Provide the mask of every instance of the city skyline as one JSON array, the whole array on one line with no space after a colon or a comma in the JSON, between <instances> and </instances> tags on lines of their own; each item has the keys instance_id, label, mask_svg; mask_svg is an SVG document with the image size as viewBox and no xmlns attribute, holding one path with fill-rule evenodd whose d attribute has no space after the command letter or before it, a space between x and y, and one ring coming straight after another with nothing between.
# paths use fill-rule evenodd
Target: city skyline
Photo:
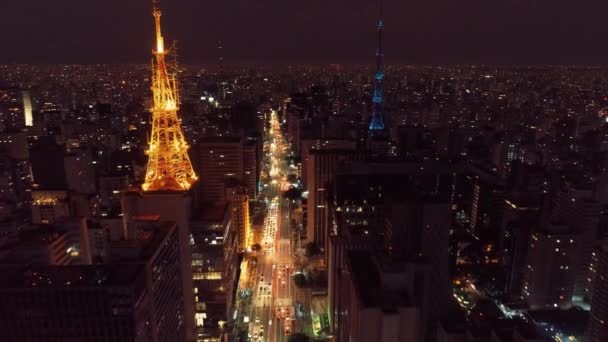
<instances>
[{"instance_id":1,"label":"city skyline","mask_svg":"<svg viewBox=\"0 0 608 342\"><path fill-rule=\"evenodd\" d=\"M0 20L8 33L8 56L45 59L45 63L0 63L0 271L0 341L185 342L608 342L608 67L588 62L608 60L608 50L598 43L607 6L596 2L577 6L562 0L449 1L315 0L304 4L273 0L215 2L156 0L93 2L32 0L18 5L0 4L0 11L11 9L11 20Z\"/></svg>"},{"instance_id":2,"label":"city skyline","mask_svg":"<svg viewBox=\"0 0 608 342\"><path fill-rule=\"evenodd\" d=\"M487 2L478 0L455 4L446 0L406 2L385 0L386 48L392 52L385 57L388 64L456 64L460 63L511 64L601 64L608 59L608 49L600 40L608 31L602 24L608 3L579 3L548 0ZM167 14L167 35L179 42L180 61L186 63L214 63L222 56L227 63L367 63L374 61L367 51L374 47L372 26L377 19L377 1L371 0L321 2L315 1L303 5L290 2L271 0L263 2L237 1L207 3L190 0L163 4ZM150 6L148 1L127 2L115 0L100 2L85 2L66 0L51 2L31 0L24 2L6 2L0 5L0 30L11 33L0 38L0 44L11 48L0 57L0 63L139 63L150 59L145 47L152 48L153 42L149 37L153 29L145 16ZM218 52L218 41L222 41L222 54Z\"/></svg>"}]
</instances>

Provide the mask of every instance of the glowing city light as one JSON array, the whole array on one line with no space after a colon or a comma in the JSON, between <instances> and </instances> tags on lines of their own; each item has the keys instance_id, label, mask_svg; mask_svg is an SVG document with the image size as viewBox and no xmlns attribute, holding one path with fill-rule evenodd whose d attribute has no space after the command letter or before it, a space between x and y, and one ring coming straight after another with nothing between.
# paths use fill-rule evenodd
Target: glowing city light
<instances>
[{"instance_id":1,"label":"glowing city light","mask_svg":"<svg viewBox=\"0 0 608 342\"><path fill-rule=\"evenodd\" d=\"M166 52L164 46L164 39L161 32L161 12L155 0L153 14L155 20L156 36L156 43L155 62L153 62L152 91L153 95L152 120L152 131L150 136L149 147L147 151L148 161L145 180L141 187L145 191L168 190L188 190L197 179L192 167L188 154L188 145L183 134L177 114L179 107L179 97L176 77L168 72L168 68L165 59Z\"/></svg>"}]
</instances>

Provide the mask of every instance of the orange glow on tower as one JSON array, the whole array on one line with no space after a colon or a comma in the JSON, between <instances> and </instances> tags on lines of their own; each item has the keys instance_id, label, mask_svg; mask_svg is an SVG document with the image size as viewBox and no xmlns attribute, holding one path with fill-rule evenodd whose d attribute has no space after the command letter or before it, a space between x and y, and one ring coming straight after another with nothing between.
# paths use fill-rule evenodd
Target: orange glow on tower
<instances>
[{"instance_id":1,"label":"orange glow on tower","mask_svg":"<svg viewBox=\"0 0 608 342\"><path fill-rule=\"evenodd\" d=\"M175 73L169 73L165 58L168 52L165 48L161 30L161 12L158 5L158 1L154 0L153 13L156 31L156 49L152 63L152 81L153 105L151 109L152 117L152 129L148 148L146 152L149 158L144 182L141 187L145 191L172 190L188 190L197 179L191 164L188 154L189 146L185 140L177 114L179 107L179 96L177 82Z\"/></svg>"}]
</instances>

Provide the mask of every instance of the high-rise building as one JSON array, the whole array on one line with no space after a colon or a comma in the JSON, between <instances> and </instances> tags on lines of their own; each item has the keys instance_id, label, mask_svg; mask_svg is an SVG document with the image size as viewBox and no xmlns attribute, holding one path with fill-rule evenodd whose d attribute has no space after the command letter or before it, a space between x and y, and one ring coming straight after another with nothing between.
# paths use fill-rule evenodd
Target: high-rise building
<instances>
[{"instance_id":1,"label":"high-rise building","mask_svg":"<svg viewBox=\"0 0 608 342\"><path fill-rule=\"evenodd\" d=\"M258 188L257 179L257 158L256 145L250 142L243 141L239 138L210 138L202 141L196 147L197 154L195 159L198 171L206 176L200 180L199 192L201 201L208 202L226 201L226 188L231 186L232 183L239 183L245 187L250 198L255 197Z\"/></svg>"},{"instance_id":2,"label":"high-rise building","mask_svg":"<svg viewBox=\"0 0 608 342\"><path fill-rule=\"evenodd\" d=\"M329 222L329 207L328 209L329 189L333 184L336 173L336 169L339 163L356 159L360 157L358 152L353 149L311 149L309 159L306 166L307 170L308 210L307 214L306 241L316 243L322 250L327 251L327 246L329 234L328 228Z\"/></svg>"},{"instance_id":3,"label":"high-rise building","mask_svg":"<svg viewBox=\"0 0 608 342\"><path fill-rule=\"evenodd\" d=\"M472 191L471 203L469 213L469 224L471 232L483 241L495 244L500 240L500 233L498 229L492 229L501 225L505 208L504 188L504 184L493 174L484 169L471 166L471 174L467 178Z\"/></svg>"},{"instance_id":4,"label":"high-rise building","mask_svg":"<svg viewBox=\"0 0 608 342\"><path fill-rule=\"evenodd\" d=\"M330 202L331 229L328 268L329 302L333 331L342 336L342 327L348 314L345 308L350 301L347 287L348 254L352 251L367 251L389 264L382 264L389 269L400 263L406 263L410 266L406 277L428 290L423 292L421 286L405 291L415 298L414 305L419 308L424 327L419 332L419 336L424 336L428 331L430 324L436 324L440 315L453 308L449 274L450 270L448 251L451 222L451 191L454 173L461 172L453 165L434 161L425 163L411 162L398 162L376 163L352 162L338 168ZM414 285L401 285L406 289Z\"/></svg>"},{"instance_id":5,"label":"high-rise building","mask_svg":"<svg viewBox=\"0 0 608 342\"><path fill-rule=\"evenodd\" d=\"M149 192L128 192L124 194L122 201L123 223L128 227L129 222L140 216L158 216L161 220L176 222L177 226L177 234L179 245L180 272L182 276L182 290L184 301L184 321L186 328L186 336L188 341L193 340L195 328L194 321L194 298L192 280L192 257L190 244L191 240L190 224L191 212L191 198L187 192L179 191L151 191ZM126 234L130 234L128 230Z\"/></svg>"},{"instance_id":6,"label":"high-rise building","mask_svg":"<svg viewBox=\"0 0 608 342\"><path fill-rule=\"evenodd\" d=\"M546 227L533 231L529 241L529 245L522 289L522 297L531 308L548 308L565 307L570 305L574 289L577 270L577 265L580 243L578 236L570 231L568 227L563 225L551 224Z\"/></svg>"},{"instance_id":7,"label":"high-rise building","mask_svg":"<svg viewBox=\"0 0 608 342\"><path fill-rule=\"evenodd\" d=\"M58 145L53 137L49 136L44 136L39 138L35 144L30 148L30 158L33 180L33 184L40 189L63 190L67 189L67 182L65 174L65 170L64 161L65 151L62 146Z\"/></svg>"},{"instance_id":8,"label":"high-rise building","mask_svg":"<svg viewBox=\"0 0 608 342\"><path fill-rule=\"evenodd\" d=\"M121 194L128 189L129 179L127 175L106 175L98 177L98 185L99 189L98 191L100 198L100 202L103 208L103 212L110 213L115 212L119 212L121 205Z\"/></svg>"},{"instance_id":9,"label":"high-rise building","mask_svg":"<svg viewBox=\"0 0 608 342\"><path fill-rule=\"evenodd\" d=\"M257 198L259 177L260 172L258 172L260 159L258 156L259 154L258 141L248 139L243 141L243 179L242 183L247 189L249 198L253 199Z\"/></svg>"},{"instance_id":10,"label":"high-rise building","mask_svg":"<svg viewBox=\"0 0 608 342\"><path fill-rule=\"evenodd\" d=\"M3 276L0 282L0 316L3 320L0 336L1 341L38 341L42 342L61 341L184 341L183 306L181 290L179 247L175 223L165 222L155 226L140 230L135 240L117 242L115 246L115 261L109 264L64 266L42 265L27 265L7 266L2 269Z\"/></svg>"},{"instance_id":11,"label":"high-rise building","mask_svg":"<svg viewBox=\"0 0 608 342\"><path fill-rule=\"evenodd\" d=\"M33 109L30 94L28 91L24 91L22 95L23 105L24 118L25 126L29 127L33 126Z\"/></svg>"},{"instance_id":12,"label":"high-rise building","mask_svg":"<svg viewBox=\"0 0 608 342\"><path fill-rule=\"evenodd\" d=\"M241 181L243 173L243 159L242 146L240 138L217 138L215 139L208 139L199 143L197 147L198 169L205 174L200 183L200 199L205 202L226 201L225 190L227 183L233 180Z\"/></svg>"},{"instance_id":13,"label":"high-rise building","mask_svg":"<svg viewBox=\"0 0 608 342\"><path fill-rule=\"evenodd\" d=\"M0 134L0 152L4 153L9 157L13 159L20 160L25 160L29 158L28 143L26 134L23 132L5 132Z\"/></svg>"},{"instance_id":14,"label":"high-rise building","mask_svg":"<svg viewBox=\"0 0 608 342\"><path fill-rule=\"evenodd\" d=\"M383 269L374 259L370 253L362 252L350 252L348 256L347 268L343 270L344 278L342 292L346 299L338 309L341 319L339 330L335 332L338 341L358 341L415 342L423 341L423 322L421 322L421 309L411 300L414 294L407 291L407 272L396 272L392 270Z\"/></svg>"},{"instance_id":15,"label":"high-rise building","mask_svg":"<svg viewBox=\"0 0 608 342\"><path fill-rule=\"evenodd\" d=\"M608 244L604 244L601 249L597 267L597 274L593 286L593 294L591 306L591 312L588 329L587 338L587 342L602 342L608 340Z\"/></svg>"},{"instance_id":16,"label":"high-rise building","mask_svg":"<svg viewBox=\"0 0 608 342\"><path fill-rule=\"evenodd\" d=\"M226 195L227 199L231 205L232 217L232 223L237 231L238 243L238 248L241 250L245 250L253 244L253 233L251 227L249 211L249 199L244 188L234 187L226 189Z\"/></svg>"},{"instance_id":17,"label":"high-rise building","mask_svg":"<svg viewBox=\"0 0 608 342\"><path fill-rule=\"evenodd\" d=\"M30 201L31 177L30 169L28 160L20 160L11 158L0 154L0 201L3 201L16 209L25 208L27 203Z\"/></svg>"},{"instance_id":18,"label":"high-rise building","mask_svg":"<svg viewBox=\"0 0 608 342\"><path fill-rule=\"evenodd\" d=\"M224 203L204 208L199 219L194 219L191 225L192 237L192 250L193 282L195 306L195 321L198 340L217 340L226 330L225 324L232 318L237 282L238 256L238 234L232 221L233 214L230 204Z\"/></svg>"},{"instance_id":19,"label":"high-rise building","mask_svg":"<svg viewBox=\"0 0 608 342\"><path fill-rule=\"evenodd\" d=\"M67 187L71 191L81 194L86 194L93 195L96 191L96 187L94 167L91 151L87 150L72 150L64 156L64 167L66 174Z\"/></svg>"},{"instance_id":20,"label":"high-rise building","mask_svg":"<svg viewBox=\"0 0 608 342\"><path fill-rule=\"evenodd\" d=\"M599 221L601 209L600 203L593 199L592 200L593 192L589 184L575 184L565 183L558 190L549 194L548 201L552 204L545 208L553 220L558 220L567 224L572 233L577 235L579 246L575 268L575 276L576 278L573 296L575 301L585 300L589 300L592 293L592 284L595 277L592 253L598 249L601 243L598 239L599 233Z\"/></svg>"}]
</instances>

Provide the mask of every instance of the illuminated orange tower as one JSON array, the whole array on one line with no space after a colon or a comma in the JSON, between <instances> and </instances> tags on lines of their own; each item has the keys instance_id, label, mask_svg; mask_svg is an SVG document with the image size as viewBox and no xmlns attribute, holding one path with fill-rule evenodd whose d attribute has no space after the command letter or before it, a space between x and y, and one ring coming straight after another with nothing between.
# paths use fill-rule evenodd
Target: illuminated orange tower
<instances>
[{"instance_id":1,"label":"illuminated orange tower","mask_svg":"<svg viewBox=\"0 0 608 342\"><path fill-rule=\"evenodd\" d=\"M152 129L149 141L149 147L146 153L149 158L144 182L141 188L145 191L170 190L188 190L197 179L192 167L188 154L189 146L184 137L177 114L179 107L179 96L177 82L175 73L169 73L165 58L169 52L165 49L160 23L161 13L157 0L153 0L153 15L155 20L156 36L156 49L153 53L154 57L152 63L152 81L153 105L151 109L152 115Z\"/></svg>"}]
</instances>

